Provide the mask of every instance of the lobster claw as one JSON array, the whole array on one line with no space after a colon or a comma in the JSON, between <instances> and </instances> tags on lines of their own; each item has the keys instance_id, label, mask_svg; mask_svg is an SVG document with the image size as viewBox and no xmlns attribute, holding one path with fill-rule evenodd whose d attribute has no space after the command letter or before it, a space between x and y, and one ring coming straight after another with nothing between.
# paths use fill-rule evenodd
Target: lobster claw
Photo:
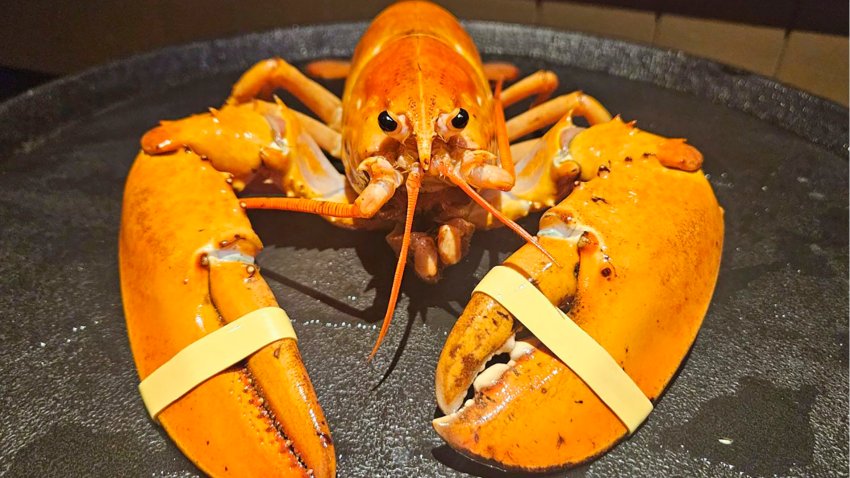
<instances>
[{"instance_id":1,"label":"lobster claw","mask_svg":"<svg viewBox=\"0 0 850 478\"><path fill-rule=\"evenodd\" d=\"M576 136L569 147L572 158L582 166L581 179L569 196L542 216L538 238L559 263L551 265L537 250L525 245L504 262L522 274L608 352L650 400L656 400L669 383L693 343L710 302L719 268L723 236L723 212L702 172L681 170L699 168L701 154L680 140L669 140L640 131L616 118L610 122L590 128ZM434 430L451 446L467 456L506 469L532 471L559 469L585 462L604 453L627 435L628 429L585 383L534 337L516 341L522 327L511 314L487 294L475 293L446 341L436 369L437 403L446 415L433 421ZM483 369L492 356L510 352L510 362ZM474 398L462 403L470 385L475 386Z\"/></svg>"},{"instance_id":2,"label":"lobster claw","mask_svg":"<svg viewBox=\"0 0 850 478\"><path fill-rule=\"evenodd\" d=\"M277 305L274 297L252 261L262 247L225 176L192 152L179 150L161 157L139 153L127 180L119 244L121 283L129 336L139 375L144 379L183 348L216 329L256 309ZM334 477L335 457L330 432L293 339L284 339L262 348L246 360L213 376L164 409L156 418L180 448L201 470L211 475Z\"/></svg>"}]
</instances>

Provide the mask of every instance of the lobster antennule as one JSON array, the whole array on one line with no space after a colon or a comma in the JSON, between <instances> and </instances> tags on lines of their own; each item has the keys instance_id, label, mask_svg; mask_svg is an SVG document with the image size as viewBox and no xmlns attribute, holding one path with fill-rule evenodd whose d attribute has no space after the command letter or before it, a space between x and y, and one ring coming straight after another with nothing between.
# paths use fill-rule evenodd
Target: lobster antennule
<instances>
[{"instance_id":1,"label":"lobster antennule","mask_svg":"<svg viewBox=\"0 0 850 478\"><path fill-rule=\"evenodd\" d=\"M417 165L411 170L406 181L407 195L407 209L405 219L403 238L394 275L390 297L386 312L379 335L373 348L369 355L368 360L374 358L387 332L393 317L399 293L410 245L412 226L416 205L421 184L421 176Z\"/></svg>"},{"instance_id":2,"label":"lobster antennule","mask_svg":"<svg viewBox=\"0 0 850 478\"><path fill-rule=\"evenodd\" d=\"M516 233L528 243L535 247L553 263L557 264L557 260L527 231L521 226L503 214L485 199L473 188L464 180L444 167L442 172L449 178L451 182L463 191L481 207L491 214L504 225Z\"/></svg>"}]
</instances>

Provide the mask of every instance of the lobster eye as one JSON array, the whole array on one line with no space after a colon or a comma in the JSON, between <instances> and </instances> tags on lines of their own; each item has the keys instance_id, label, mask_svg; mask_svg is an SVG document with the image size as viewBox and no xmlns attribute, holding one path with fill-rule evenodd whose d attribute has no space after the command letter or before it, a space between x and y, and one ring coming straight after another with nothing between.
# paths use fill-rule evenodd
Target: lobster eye
<instances>
[{"instance_id":1,"label":"lobster eye","mask_svg":"<svg viewBox=\"0 0 850 478\"><path fill-rule=\"evenodd\" d=\"M468 112L464 108L459 108L459 110L455 117L451 121L451 126L457 129L462 129L468 124L469 118Z\"/></svg>"},{"instance_id":2,"label":"lobster eye","mask_svg":"<svg viewBox=\"0 0 850 478\"><path fill-rule=\"evenodd\" d=\"M382 111L378 117L378 121L380 128L384 131L388 133L394 132L398 128L398 124L393 118L387 111Z\"/></svg>"}]
</instances>

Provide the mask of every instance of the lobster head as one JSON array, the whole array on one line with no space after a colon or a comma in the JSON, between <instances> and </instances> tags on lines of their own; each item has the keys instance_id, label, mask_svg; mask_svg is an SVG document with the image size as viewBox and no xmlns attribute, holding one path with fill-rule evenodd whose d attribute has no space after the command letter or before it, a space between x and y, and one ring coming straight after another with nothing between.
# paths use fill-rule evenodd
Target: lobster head
<instances>
[{"instance_id":1,"label":"lobster head","mask_svg":"<svg viewBox=\"0 0 850 478\"><path fill-rule=\"evenodd\" d=\"M490 151L495 148L494 103L487 81L482 72L473 68L469 60L442 41L426 35L414 35L387 42L360 71L353 71L345 93L357 108L346 111L343 120L343 147L347 174L355 189L362 190L368 181L364 164L375 158L386 159L401 175L406 175L414 163L419 163L423 172L423 190L438 190L451 185L447 172L453 172L477 187L475 174L470 172L475 165L497 163L497 157ZM499 176L497 183L508 190L512 184L512 178ZM352 81L354 76L363 75L364 81ZM428 59L440 58L439 63Z\"/></svg>"}]
</instances>

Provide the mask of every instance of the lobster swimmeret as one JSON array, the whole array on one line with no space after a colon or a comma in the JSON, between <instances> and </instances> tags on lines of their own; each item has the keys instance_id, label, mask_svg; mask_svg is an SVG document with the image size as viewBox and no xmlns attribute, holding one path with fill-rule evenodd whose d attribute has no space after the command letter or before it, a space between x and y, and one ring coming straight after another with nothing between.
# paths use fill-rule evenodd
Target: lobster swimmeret
<instances>
[{"instance_id":1,"label":"lobster swimmeret","mask_svg":"<svg viewBox=\"0 0 850 478\"><path fill-rule=\"evenodd\" d=\"M188 344L256 309L277 304L253 260L262 246L244 212L249 207L318 213L342 228L389 228L387 240L399 255L390 303L373 355L389 327L408 255L418 276L436 282L445 268L462 260L474 230L507 225L528 241L505 263L521 273L604 347L651 400L663 391L693 342L709 303L718 271L723 233L722 211L700 169L703 156L682 140L657 137L611 116L596 100L579 92L548 99L557 86L555 74L542 70L502 89L518 72L509 64L482 64L473 42L448 12L428 2L403 2L381 12L363 36L351 61L319 61L307 67L312 76L347 79L342 100L281 59L262 60L242 76L223 108L163 124L147 133L126 184L120 242L120 265L126 320L139 375L144 379ZM626 428L569 369L532 338L516 340L522 329L509 312L484 294L475 294L448 338L436 373L437 402L447 415L434 421L437 432L460 452L506 469L542 470L569 466L599 455L625 436ZM336 466L333 441L293 339L284 339L263 348L240 364L214 376L163 410L157 418L182 451L208 474L267 475L333 477ZM239 197L248 186L259 181L274 182L284 197ZM294 111L269 94L279 87L293 94L319 118ZM515 225L515 219L546 208L537 238ZM505 121L503 108L536 95L531 110ZM510 351L512 360L477 377L492 355ZM434 223L427 231L413 231L413 216ZM513 142L546 126L550 128L540 139ZM325 153L343 162L345 175L339 174ZM573 124L572 116L583 116L591 126L586 129ZM476 395L462 407L467 390L474 384Z\"/></svg>"}]
</instances>

